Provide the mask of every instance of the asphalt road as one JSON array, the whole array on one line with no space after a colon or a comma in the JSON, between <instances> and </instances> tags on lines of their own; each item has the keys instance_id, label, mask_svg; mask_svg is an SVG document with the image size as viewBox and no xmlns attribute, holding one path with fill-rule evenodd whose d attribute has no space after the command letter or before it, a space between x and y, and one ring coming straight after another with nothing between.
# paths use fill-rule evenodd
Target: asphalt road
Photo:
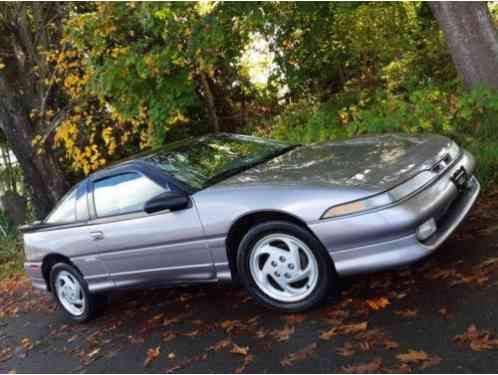
<instances>
[{"instance_id":1,"label":"asphalt road","mask_svg":"<svg viewBox=\"0 0 498 375\"><path fill-rule=\"evenodd\" d=\"M256 305L241 288L229 285L203 285L114 295L104 315L89 324L81 325L71 323L55 308L51 298L32 291L24 280L4 282L0 290L0 372L36 373L69 372L186 372L190 373L265 372L441 372L445 373L494 372L498 369L497 341L494 335L498 330L498 226L485 205L433 256L416 265L400 270L342 280L342 293L317 310L304 314L283 316Z\"/></svg>"}]
</instances>

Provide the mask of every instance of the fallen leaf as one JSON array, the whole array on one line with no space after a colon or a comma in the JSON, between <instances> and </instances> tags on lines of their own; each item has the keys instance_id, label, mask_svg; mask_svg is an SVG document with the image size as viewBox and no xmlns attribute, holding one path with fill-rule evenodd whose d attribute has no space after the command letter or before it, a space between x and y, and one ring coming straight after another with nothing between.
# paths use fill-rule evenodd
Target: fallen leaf
<instances>
[{"instance_id":1,"label":"fallen leaf","mask_svg":"<svg viewBox=\"0 0 498 375\"><path fill-rule=\"evenodd\" d=\"M8 360L12 357L12 353L11 349L7 348L0 350L0 363L4 362Z\"/></svg>"},{"instance_id":2,"label":"fallen leaf","mask_svg":"<svg viewBox=\"0 0 498 375\"><path fill-rule=\"evenodd\" d=\"M368 327L368 322L364 321L364 322L357 323L344 325L339 327L339 332L342 334L355 334L359 332L366 331Z\"/></svg>"},{"instance_id":3,"label":"fallen leaf","mask_svg":"<svg viewBox=\"0 0 498 375\"><path fill-rule=\"evenodd\" d=\"M361 351L366 352L370 351L372 349L373 345L368 342L362 342L358 344L360 345L359 346Z\"/></svg>"},{"instance_id":4,"label":"fallen leaf","mask_svg":"<svg viewBox=\"0 0 498 375\"><path fill-rule=\"evenodd\" d=\"M407 293L405 292L400 292L402 293L398 293L397 292L396 297L398 300L401 299L405 298L407 295Z\"/></svg>"},{"instance_id":5,"label":"fallen leaf","mask_svg":"<svg viewBox=\"0 0 498 375\"><path fill-rule=\"evenodd\" d=\"M428 359L430 357L423 351L419 351L409 350L407 353L401 354L396 355L396 359L397 357L401 362L408 363L416 363L424 361Z\"/></svg>"},{"instance_id":6,"label":"fallen leaf","mask_svg":"<svg viewBox=\"0 0 498 375\"><path fill-rule=\"evenodd\" d=\"M343 346L344 347L339 347L336 349L336 353L337 355L346 357L351 356L355 354L352 343L350 342L345 342Z\"/></svg>"},{"instance_id":7,"label":"fallen leaf","mask_svg":"<svg viewBox=\"0 0 498 375\"><path fill-rule=\"evenodd\" d=\"M227 338L219 341L207 349L209 351L213 351L211 350L218 351L219 351L228 347L232 344L232 343L231 339Z\"/></svg>"},{"instance_id":8,"label":"fallen leaf","mask_svg":"<svg viewBox=\"0 0 498 375\"><path fill-rule=\"evenodd\" d=\"M100 348L97 348L95 349L86 356L89 358L91 358L97 355L101 350Z\"/></svg>"},{"instance_id":9,"label":"fallen leaf","mask_svg":"<svg viewBox=\"0 0 498 375\"><path fill-rule=\"evenodd\" d=\"M229 351L232 353L244 356L247 356L249 351L249 347L248 346L244 347L241 347L234 343L233 342L232 349Z\"/></svg>"},{"instance_id":10,"label":"fallen leaf","mask_svg":"<svg viewBox=\"0 0 498 375\"><path fill-rule=\"evenodd\" d=\"M161 334L161 338L163 342L168 342L176 338L177 336L177 334L173 332L165 332Z\"/></svg>"},{"instance_id":11,"label":"fallen leaf","mask_svg":"<svg viewBox=\"0 0 498 375\"><path fill-rule=\"evenodd\" d=\"M383 309L389 305L390 304L389 300L385 297L378 297L380 298L373 299L369 299L365 302L374 310L378 310Z\"/></svg>"},{"instance_id":12,"label":"fallen leaf","mask_svg":"<svg viewBox=\"0 0 498 375\"><path fill-rule=\"evenodd\" d=\"M173 324L174 324L180 321L180 318L176 317L173 318L168 319L164 319L162 323L163 326L167 326Z\"/></svg>"},{"instance_id":13,"label":"fallen leaf","mask_svg":"<svg viewBox=\"0 0 498 375\"><path fill-rule=\"evenodd\" d=\"M383 366L383 362L381 358L376 358L369 362L351 365L343 366L342 368L342 372L352 374L363 373L361 374L368 373L374 373L379 371Z\"/></svg>"},{"instance_id":14,"label":"fallen leaf","mask_svg":"<svg viewBox=\"0 0 498 375\"><path fill-rule=\"evenodd\" d=\"M225 320L220 324L221 328L225 330L227 333L231 333L233 331L238 328L244 328L244 326L240 321L236 320Z\"/></svg>"},{"instance_id":15,"label":"fallen leaf","mask_svg":"<svg viewBox=\"0 0 498 375\"><path fill-rule=\"evenodd\" d=\"M148 349L147 354L147 356L144 362L144 367L148 367L160 354L160 346L155 347L157 348L152 348Z\"/></svg>"},{"instance_id":16,"label":"fallen leaf","mask_svg":"<svg viewBox=\"0 0 498 375\"><path fill-rule=\"evenodd\" d=\"M307 346L301 350L297 352L293 353L291 353L288 355L280 362L283 367L288 367L294 365L295 363L303 360L310 356L316 349L318 344L314 343Z\"/></svg>"},{"instance_id":17,"label":"fallen leaf","mask_svg":"<svg viewBox=\"0 0 498 375\"><path fill-rule=\"evenodd\" d=\"M459 335L455 336L453 340L458 343L465 344L469 344L470 348L475 351L482 351L487 350L494 349L498 348L498 340L495 335L490 332L485 330L479 331L475 325L476 324L471 324L463 335Z\"/></svg>"},{"instance_id":18,"label":"fallen leaf","mask_svg":"<svg viewBox=\"0 0 498 375\"><path fill-rule=\"evenodd\" d=\"M447 308L442 307L444 308L442 308L438 310L439 314L441 314L443 318L448 319L449 315L449 313L447 309Z\"/></svg>"},{"instance_id":19,"label":"fallen leaf","mask_svg":"<svg viewBox=\"0 0 498 375\"><path fill-rule=\"evenodd\" d=\"M235 372L233 373L242 373L247 367L251 362L253 362L255 357L252 355L247 355L244 359L243 365L233 371Z\"/></svg>"},{"instance_id":20,"label":"fallen leaf","mask_svg":"<svg viewBox=\"0 0 498 375\"><path fill-rule=\"evenodd\" d=\"M194 330L194 331L186 333L184 333L181 335L188 337L194 337L198 335L199 331L200 330Z\"/></svg>"},{"instance_id":21,"label":"fallen leaf","mask_svg":"<svg viewBox=\"0 0 498 375\"><path fill-rule=\"evenodd\" d=\"M423 369L429 368L437 365L441 363L442 362L442 358L438 356L433 356L428 360L424 361L421 365L420 368Z\"/></svg>"},{"instance_id":22,"label":"fallen leaf","mask_svg":"<svg viewBox=\"0 0 498 375\"><path fill-rule=\"evenodd\" d=\"M70 343L77 339L79 336L77 335L75 335L71 337L67 340L67 343Z\"/></svg>"},{"instance_id":23,"label":"fallen leaf","mask_svg":"<svg viewBox=\"0 0 498 375\"><path fill-rule=\"evenodd\" d=\"M338 332L336 327L334 327L327 331L322 331L320 334L319 338L322 340L328 341L337 336Z\"/></svg>"},{"instance_id":24,"label":"fallen leaf","mask_svg":"<svg viewBox=\"0 0 498 375\"><path fill-rule=\"evenodd\" d=\"M394 311L395 314L402 317L407 318L412 318L417 316L417 309L404 309L402 310L398 310Z\"/></svg>"},{"instance_id":25,"label":"fallen leaf","mask_svg":"<svg viewBox=\"0 0 498 375\"><path fill-rule=\"evenodd\" d=\"M256 332L255 336L260 339L266 337L269 332L269 330L262 328L257 331Z\"/></svg>"},{"instance_id":26,"label":"fallen leaf","mask_svg":"<svg viewBox=\"0 0 498 375\"><path fill-rule=\"evenodd\" d=\"M142 336L134 337L136 336L128 336L130 343L135 344L140 344L145 342L145 338Z\"/></svg>"},{"instance_id":27,"label":"fallen leaf","mask_svg":"<svg viewBox=\"0 0 498 375\"><path fill-rule=\"evenodd\" d=\"M21 346L26 350L31 350L33 348L33 344L30 340L29 338L23 338L21 341Z\"/></svg>"},{"instance_id":28,"label":"fallen leaf","mask_svg":"<svg viewBox=\"0 0 498 375\"><path fill-rule=\"evenodd\" d=\"M151 322L157 321L162 319L164 315L165 314L162 313L158 314L153 317L148 321Z\"/></svg>"},{"instance_id":29,"label":"fallen leaf","mask_svg":"<svg viewBox=\"0 0 498 375\"><path fill-rule=\"evenodd\" d=\"M295 333L295 328L292 326L286 325L285 327L279 330L273 330L270 334L276 341L281 342L289 340L290 336Z\"/></svg>"},{"instance_id":30,"label":"fallen leaf","mask_svg":"<svg viewBox=\"0 0 498 375\"><path fill-rule=\"evenodd\" d=\"M384 340L384 345L385 349L391 350L394 349L398 349L399 347L399 343L390 339L385 338L387 339Z\"/></svg>"},{"instance_id":31,"label":"fallen leaf","mask_svg":"<svg viewBox=\"0 0 498 375\"><path fill-rule=\"evenodd\" d=\"M289 315L288 315L283 318L287 323L287 324L292 325L298 324L302 322L306 319L306 315L302 314L291 314Z\"/></svg>"},{"instance_id":32,"label":"fallen leaf","mask_svg":"<svg viewBox=\"0 0 498 375\"><path fill-rule=\"evenodd\" d=\"M483 268L498 263L498 257L492 257L494 258L489 258L486 260L480 263L480 267Z\"/></svg>"},{"instance_id":33,"label":"fallen leaf","mask_svg":"<svg viewBox=\"0 0 498 375\"><path fill-rule=\"evenodd\" d=\"M367 330L368 326L368 322L364 321L364 322L343 325L336 327L334 327L327 331L322 331L319 336L321 340L325 340L326 341L330 340L336 336L340 334L356 334Z\"/></svg>"},{"instance_id":34,"label":"fallen leaf","mask_svg":"<svg viewBox=\"0 0 498 375\"><path fill-rule=\"evenodd\" d=\"M204 354L197 355L190 358L180 363L176 364L172 367L166 370L166 373L174 373L179 372L177 371L186 367L192 363L195 362L202 360L206 360L207 358L207 353L202 353Z\"/></svg>"},{"instance_id":35,"label":"fallen leaf","mask_svg":"<svg viewBox=\"0 0 498 375\"><path fill-rule=\"evenodd\" d=\"M392 374L407 374L412 372L412 370L406 363L402 363L398 366L391 367L389 368L383 369L383 373L384 372Z\"/></svg>"}]
</instances>

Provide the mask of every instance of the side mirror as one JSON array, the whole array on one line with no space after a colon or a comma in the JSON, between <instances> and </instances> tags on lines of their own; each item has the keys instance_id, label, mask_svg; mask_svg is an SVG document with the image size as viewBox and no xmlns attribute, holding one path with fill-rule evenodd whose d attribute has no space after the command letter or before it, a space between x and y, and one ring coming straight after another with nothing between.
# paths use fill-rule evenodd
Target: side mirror
<instances>
[{"instance_id":1,"label":"side mirror","mask_svg":"<svg viewBox=\"0 0 498 375\"><path fill-rule=\"evenodd\" d=\"M180 210L186 208L189 204L189 198L185 194L176 192L164 192L149 200L145 203L144 210L147 213L152 213L164 210L168 210L173 211Z\"/></svg>"}]
</instances>

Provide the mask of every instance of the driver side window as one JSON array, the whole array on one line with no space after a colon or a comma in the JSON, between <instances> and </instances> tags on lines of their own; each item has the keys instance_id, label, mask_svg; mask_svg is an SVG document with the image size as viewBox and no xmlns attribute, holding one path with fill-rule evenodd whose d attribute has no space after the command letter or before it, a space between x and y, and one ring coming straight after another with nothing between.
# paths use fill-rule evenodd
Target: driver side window
<instances>
[{"instance_id":1,"label":"driver side window","mask_svg":"<svg viewBox=\"0 0 498 375\"><path fill-rule=\"evenodd\" d=\"M137 173L125 173L105 178L94 182L94 193L93 193L97 217L105 217L143 211L145 202L163 192L167 190L145 176Z\"/></svg>"}]
</instances>

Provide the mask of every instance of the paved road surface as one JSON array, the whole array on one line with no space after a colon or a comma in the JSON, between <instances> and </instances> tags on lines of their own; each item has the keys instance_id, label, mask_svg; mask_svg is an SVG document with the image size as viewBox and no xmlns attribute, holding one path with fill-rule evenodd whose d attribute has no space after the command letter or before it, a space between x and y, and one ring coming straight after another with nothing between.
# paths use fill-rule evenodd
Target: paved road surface
<instances>
[{"instance_id":1,"label":"paved road surface","mask_svg":"<svg viewBox=\"0 0 498 375\"><path fill-rule=\"evenodd\" d=\"M60 311L54 311L54 305L51 299L33 292L23 281L4 283L0 289L0 372L222 372L409 372L495 372L498 368L497 342L493 334L498 332L498 226L493 226L484 207L435 255L417 265L401 270L351 278L342 281L343 293L318 310L304 314L284 316L266 310L256 305L242 289L228 285L207 285L113 295L111 304L103 316L88 325L77 325L66 320Z\"/></svg>"}]
</instances>

